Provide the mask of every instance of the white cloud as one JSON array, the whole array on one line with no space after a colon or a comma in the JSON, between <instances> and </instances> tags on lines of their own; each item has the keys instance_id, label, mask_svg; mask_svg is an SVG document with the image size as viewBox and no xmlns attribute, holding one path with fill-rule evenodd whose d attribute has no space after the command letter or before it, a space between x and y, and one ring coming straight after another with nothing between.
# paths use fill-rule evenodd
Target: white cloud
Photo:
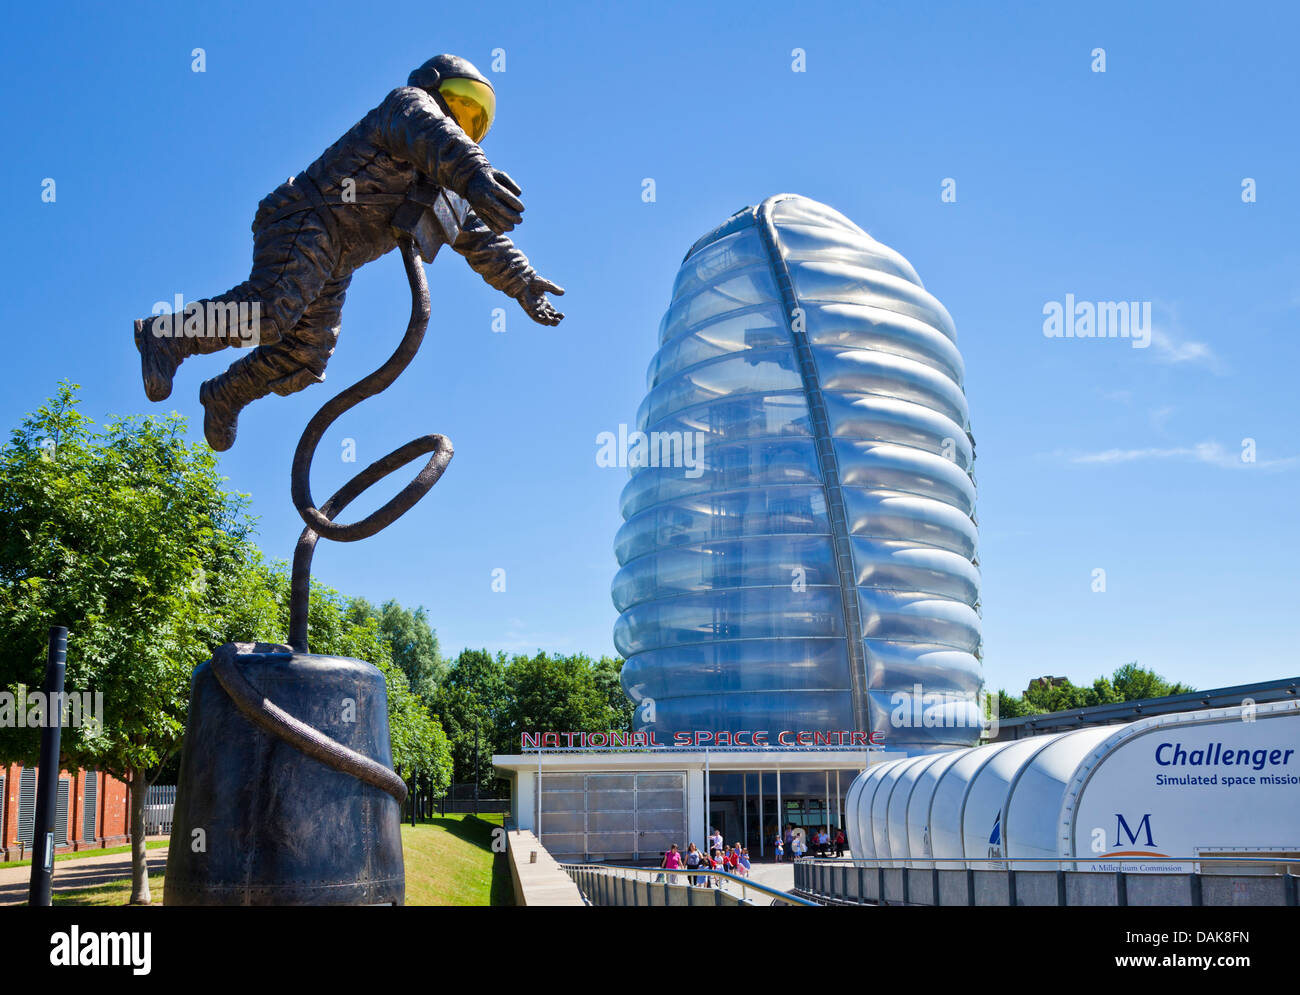
<instances>
[{"instance_id":1,"label":"white cloud","mask_svg":"<svg viewBox=\"0 0 1300 995\"><path fill-rule=\"evenodd\" d=\"M1164 301L1155 301L1158 314L1151 332L1149 354L1158 362L1169 365L1199 366L1219 375L1227 373L1226 365L1208 343L1189 339L1179 319L1177 305Z\"/></svg>"},{"instance_id":2,"label":"white cloud","mask_svg":"<svg viewBox=\"0 0 1300 995\"><path fill-rule=\"evenodd\" d=\"M1158 328L1152 330L1151 339L1152 354L1158 361L1173 365L1185 364L1198 365L1220 374L1226 372L1222 361L1208 344L1180 339L1170 332Z\"/></svg>"},{"instance_id":3,"label":"white cloud","mask_svg":"<svg viewBox=\"0 0 1300 995\"><path fill-rule=\"evenodd\" d=\"M1107 465L1168 460L1199 463L1231 469L1254 468L1282 469L1300 465L1300 455L1295 455L1270 459L1257 459L1253 462L1243 462L1241 449L1230 449L1213 440L1198 443L1191 446L1161 448L1157 447L1125 449L1116 448L1087 453L1065 454L1068 462L1075 464Z\"/></svg>"}]
</instances>

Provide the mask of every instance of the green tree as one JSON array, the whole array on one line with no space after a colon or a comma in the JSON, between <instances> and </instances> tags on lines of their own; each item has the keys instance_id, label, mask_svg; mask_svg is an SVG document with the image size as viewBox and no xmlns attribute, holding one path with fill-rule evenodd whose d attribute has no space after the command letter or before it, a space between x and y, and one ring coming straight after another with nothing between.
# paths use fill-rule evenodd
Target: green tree
<instances>
[{"instance_id":1,"label":"green tree","mask_svg":"<svg viewBox=\"0 0 1300 995\"><path fill-rule=\"evenodd\" d=\"M1013 697L1004 690L998 690L998 719L1008 719L1033 714L1032 706L1021 697Z\"/></svg>"},{"instance_id":2,"label":"green tree","mask_svg":"<svg viewBox=\"0 0 1300 995\"><path fill-rule=\"evenodd\" d=\"M1105 677L1099 677L1093 683L1089 698L1089 704L1097 705L1118 703L1123 700L1109 679Z\"/></svg>"},{"instance_id":3,"label":"green tree","mask_svg":"<svg viewBox=\"0 0 1300 995\"><path fill-rule=\"evenodd\" d=\"M597 686L609 706L611 714L609 730L633 732L635 705L624 692L620 681L620 673L625 661L621 658L602 656L593 664L593 676Z\"/></svg>"},{"instance_id":4,"label":"green tree","mask_svg":"<svg viewBox=\"0 0 1300 995\"><path fill-rule=\"evenodd\" d=\"M1184 693L1194 690L1190 685L1169 682L1155 672L1139 667L1135 661L1119 667L1114 673L1111 679L1115 690L1122 701L1131 701Z\"/></svg>"},{"instance_id":5,"label":"green tree","mask_svg":"<svg viewBox=\"0 0 1300 995\"><path fill-rule=\"evenodd\" d=\"M598 683L596 667L586 655L552 656L540 651L535 657L518 656L513 659L506 671L508 701L502 729L517 747L520 733L527 731L605 731L621 728L622 717L611 705L607 688Z\"/></svg>"},{"instance_id":6,"label":"green tree","mask_svg":"<svg viewBox=\"0 0 1300 995\"><path fill-rule=\"evenodd\" d=\"M435 692L434 711L446 733L452 758L452 780L456 783L472 783L477 772L480 791L490 792L497 778L492 765L494 746L498 741L496 727L488 711L471 692L465 688L444 684ZM508 749L503 752L515 752Z\"/></svg>"},{"instance_id":7,"label":"green tree","mask_svg":"<svg viewBox=\"0 0 1300 995\"><path fill-rule=\"evenodd\" d=\"M50 401L23 421L0 452L0 685L39 687L48 625L69 626L67 689L103 694L102 722L63 730L61 762L68 767L97 767L124 781L130 790L133 855L132 903L149 904L144 842L144 804L147 787L182 741L191 669L209 653L206 635L223 627L219 608L246 579L247 540L253 525L244 496L224 491L212 451L204 445L186 445L181 417L115 418L99 432L78 409L77 387L64 383ZM33 762L39 749L37 730L0 730L5 754Z\"/></svg>"},{"instance_id":8,"label":"green tree","mask_svg":"<svg viewBox=\"0 0 1300 995\"><path fill-rule=\"evenodd\" d=\"M114 419L100 432L77 409L76 387L63 383L55 397L23 422L0 452L0 686L11 691L40 686L49 624L70 627L66 689L103 693L103 721L63 730L61 764L70 767L97 767L125 782L130 792L133 866L132 904L150 903L144 844L144 803L147 789L182 744L191 670L223 642L281 642L288 627L289 578L283 564L267 565L250 539L254 523L243 495L223 491L213 452L205 445L186 445L181 417ZM360 618L337 592L313 584L309 613L313 651L370 660L383 672L387 684L390 733L395 766L443 785L450 781L451 759L446 735L410 686L375 618ZM0 756L33 764L39 752L38 729L0 729Z\"/></svg>"},{"instance_id":9,"label":"green tree","mask_svg":"<svg viewBox=\"0 0 1300 995\"><path fill-rule=\"evenodd\" d=\"M1170 683L1160 676L1131 662L1116 669L1110 678L1097 677L1090 687L1076 686L1068 680L1053 684L1031 684L1019 698L1013 698L1004 691L999 691L1000 717L1009 718L1025 715L1039 714L1174 695L1194 690L1191 686L1179 683Z\"/></svg>"},{"instance_id":10,"label":"green tree","mask_svg":"<svg viewBox=\"0 0 1300 995\"><path fill-rule=\"evenodd\" d=\"M472 650L466 648L459 655L447 674L445 682L449 687L462 689L478 701L487 714L495 721L502 715L506 701L506 677L507 657L502 651L492 655L487 649Z\"/></svg>"},{"instance_id":11,"label":"green tree","mask_svg":"<svg viewBox=\"0 0 1300 995\"><path fill-rule=\"evenodd\" d=\"M429 623L427 613L422 606L413 611L404 608L394 600L386 601L378 610L362 598L352 600L350 611L353 617L362 620L367 617L377 619L381 636L389 647L393 660L405 674L411 689L427 703L432 705L435 690L445 677L447 666L441 656L436 633Z\"/></svg>"},{"instance_id":12,"label":"green tree","mask_svg":"<svg viewBox=\"0 0 1300 995\"><path fill-rule=\"evenodd\" d=\"M349 657L370 662L382 672L387 686L389 731L394 766L400 774L409 777L418 772L422 778L431 778L435 786L450 783L451 757L446 734L423 701L413 691L402 668L394 661L389 644L382 633L379 619L366 611L367 605L354 599L346 599L335 590L319 583L312 583L308 614L310 649L315 653ZM289 578L283 571L272 574L281 608L281 631L287 631Z\"/></svg>"},{"instance_id":13,"label":"green tree","mask_svg":"<svg viewBox=\"0 0 1300 995\"><path fill-rule=\"evenodd\" d=\"M447 733L454 761L453 782L472 783L477 768L481 790L490 791L497 779L490 760L494 752L514 752L503 726L507 703L506 656L500 652L493 654L485 649L465 649L457 656L435 693L433 707Z\"/></svg>"}]
</instances>

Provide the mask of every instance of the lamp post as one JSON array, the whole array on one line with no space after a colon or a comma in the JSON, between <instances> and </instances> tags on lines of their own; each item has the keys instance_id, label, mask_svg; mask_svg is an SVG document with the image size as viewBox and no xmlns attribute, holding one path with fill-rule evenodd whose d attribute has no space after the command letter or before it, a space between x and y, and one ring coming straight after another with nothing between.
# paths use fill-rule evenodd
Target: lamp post
<instances>
[{"instance_id":1,"label":"lamp post","mask_svg":"<svg viewBox=\"0 0 1300 995\"><path fill-rule=\"evenodd\" d=\"M42 729L38 771L38 781L33 838L33 857L30 877L29 906L50 906L54 852L54 824L56 811L63 709L62 705L66 666L67 627L53 625L49 631L47 666L42 687L45 701L45 723Z\"/></svg>"}]
</instances>

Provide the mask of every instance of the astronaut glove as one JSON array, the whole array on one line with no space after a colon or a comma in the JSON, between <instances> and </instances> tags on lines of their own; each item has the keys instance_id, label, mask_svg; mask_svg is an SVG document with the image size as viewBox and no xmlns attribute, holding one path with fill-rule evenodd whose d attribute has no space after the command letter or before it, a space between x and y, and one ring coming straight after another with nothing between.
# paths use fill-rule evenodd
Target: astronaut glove
<instances>
[{"instance_id":1,"label":"astronaut glove","mask_svg":"<svg viewBox=\"0 0 1300 995\"><path fill-rule=\"evenodd\" d=\"M536 323L552 326L558 325L565 316L555 308L545 295L549 293L560 297L565 292L562 288L548 280L535 276L530 281L527 287L517 298L525 311Z\"/></svg>"},{"instance_id":2,"label":"astronaut glove","mask_svg":"<svg viewBox=\"0 0 1300 995\"><path fill-rule=\"evenodd\" d=\"M511 230L522 221L523 202L517 198L522 189L503 171L487 166L475 172L467 184L464 196L476 214L495 234L503 234Z\"/></svg>"}]
</instances>

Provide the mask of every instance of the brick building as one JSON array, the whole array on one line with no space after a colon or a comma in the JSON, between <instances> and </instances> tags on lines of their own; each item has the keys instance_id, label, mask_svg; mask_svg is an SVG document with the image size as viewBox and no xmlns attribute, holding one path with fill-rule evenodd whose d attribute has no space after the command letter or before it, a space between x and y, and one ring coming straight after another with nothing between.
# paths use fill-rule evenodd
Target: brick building
<instances>
[{"instance_id":1,"label":"brick building","mask_svg":"<svg viewBox=\"0 0 1300 995\"><path fill-rule=\"evenodd\" d=\"M102 772L83 770L72 772L61 770L58 783L55 825L56 853L124 845L129 842L129 794L124 783ZM0 762L0 862L31 857L35 817L37 774L36 767L26 767Z\"/></svg>"}]
</instances>

